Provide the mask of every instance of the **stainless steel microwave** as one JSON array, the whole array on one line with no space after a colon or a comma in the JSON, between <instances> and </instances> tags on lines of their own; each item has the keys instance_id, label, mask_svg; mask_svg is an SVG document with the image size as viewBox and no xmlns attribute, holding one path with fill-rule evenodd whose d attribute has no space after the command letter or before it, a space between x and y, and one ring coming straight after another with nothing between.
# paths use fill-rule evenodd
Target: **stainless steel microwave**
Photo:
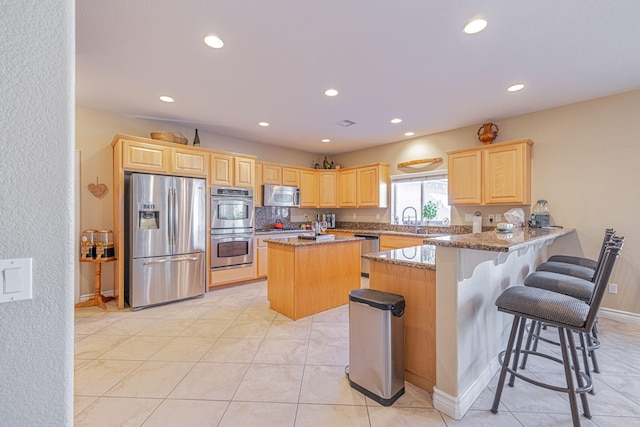
<instances>
[{"instance_id":1,"label":"stainless steel microwave","mask_svg":"<svg viewBox=\"0 0 640 427\"><path fill-rule=\"evenodd\" d=\"M273 185L264 184L263 187L263 206L292 207L300 207L300 189L297 187Z\"/></svg>"}]
</instances>

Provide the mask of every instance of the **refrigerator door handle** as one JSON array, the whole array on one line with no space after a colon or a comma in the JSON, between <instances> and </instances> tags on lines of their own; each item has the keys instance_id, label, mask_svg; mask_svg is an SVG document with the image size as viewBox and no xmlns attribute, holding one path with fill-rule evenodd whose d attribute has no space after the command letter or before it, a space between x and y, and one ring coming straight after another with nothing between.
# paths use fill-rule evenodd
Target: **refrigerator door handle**
<instances>
[{"instance_id":1,"label":"refrigerator door handle","mask_svg":"<svg viewBox=\"0 0 640 427\"><path fill-rule=\"evenodd\" d=\"M198 261L198 257L179 257L181 258L176 258L159 260L144 262L143 265L149 265L166 263L171 262L192 261Z\"/></svg>"},{"instance_id":2,"label":"refrigerator door handle","mask_svg":"<svg viewBox=\"0 0 640 427\"><path fill-rule=\"evenodd\" d=\"M177 194L177 188L173 187L172 191L173 195L173 210L174 208L173 215L173 222L172 226L173 232L173 250L175 254L177 248L176 237L177 232L178 228L178 218L179 216L177 211L178 207Z\"/></svg>"},{"instance_id":3,"label":"refrigerator door handle","mask_svg":"<svg viewBox=\"0 0 640 427\"><path fill-rule=\"evenodd\" d=\"M169 188L167 194L167 224L168 242L170 249L171 253L173 253L173 246L172 248L173 240L173 208L171 188Z\"/></svg>"}]
</instances>

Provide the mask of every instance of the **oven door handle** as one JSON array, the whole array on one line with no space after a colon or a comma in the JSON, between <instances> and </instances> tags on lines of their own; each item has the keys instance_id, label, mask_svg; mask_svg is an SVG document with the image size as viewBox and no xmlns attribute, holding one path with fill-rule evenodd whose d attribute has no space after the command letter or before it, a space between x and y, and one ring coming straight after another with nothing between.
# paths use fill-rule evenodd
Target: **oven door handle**
<instances>
[{"instance_id":1,"label":"oven door handle","mask_svg":"<svg viewBox=\"0 0 640 427\"><path fill-rule=\"evenodd\" d=\"M198 261L198 257L180 257L182 258L177 258L167 259L152 261L144 262L143 265L149 265L166 263L171 262L193 261Z\"/></svg>"}]
</instances>

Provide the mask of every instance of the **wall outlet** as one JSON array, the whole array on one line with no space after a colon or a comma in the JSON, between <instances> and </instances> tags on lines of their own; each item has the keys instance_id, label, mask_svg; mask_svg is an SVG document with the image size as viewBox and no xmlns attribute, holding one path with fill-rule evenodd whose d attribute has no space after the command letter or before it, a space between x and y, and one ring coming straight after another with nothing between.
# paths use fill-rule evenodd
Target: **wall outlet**
<instances>
[{"instance_id":1,"label":"wall outlet","mask_svg":"<svg viewBox=\"0 0 640 427\"><path fill-rule=\"evenodd\" d=\"M494 222L494 215L492 214L491 213L488 217L489 222L492 223Z\"/></svg>"},{"instance_id":2,"label":"wall outlet","mask_svg":"<svg viewBox=\"0 0 640 427\"><path fill-rule=\"evenodd\" d=\"M376 220L379 220L380 218L380 214L378 213L376 213Z\"/></svg>"},{"instance_id":3,"label":"wall outlet","mask_svg":"<svg viewBox=\"0 0 640 427\"><path fill-rule=\"evenodd\" d=\"M617 294L618 292L618 285L614 283L610 283L608 292L611 294Z\"/></svg>"},{"instance_id":4,"label":"wall outlet","mask_svg":"<svg viewBox=\"0 0 640 427\"><path fill-rule=\"evenodd\" d=\"M495 214L495 220L496 222L500 222L502 221L502 217L501 214Z\"/></svg>"},{"instance_id":5,"label":"wall outlet","mask_svg":"<svg viewBox=\"0 0 640 427\"><path fill-rule=\"evenodd\" d=\"M353 213L352 216L352 217L355 221L356 217L356 213Z\"/></svg>"},{"instance_id":6,"label":"wall outlet","mask_svg":"<svg viewBox=\"0 0 640 427\"><path fill-rule=\"evenodd\" d=\"M465 222L472 222L473 220L473 215L471 214L465 214Z\"/></svg>"}]
</instances>

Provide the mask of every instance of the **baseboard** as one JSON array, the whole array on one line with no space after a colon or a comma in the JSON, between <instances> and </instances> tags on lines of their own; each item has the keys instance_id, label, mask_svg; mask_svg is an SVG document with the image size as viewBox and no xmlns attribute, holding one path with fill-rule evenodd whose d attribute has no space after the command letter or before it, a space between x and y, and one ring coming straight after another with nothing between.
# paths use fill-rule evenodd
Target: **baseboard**
<instances>
[{"instance_id":1,"label":"baseboard","mask_svg":"<svg viewBox=\"0 0 640 427\"><path fill-rule=\"evenodd\" d=\"M601 307L598 313L600 317L625 323L640 324L640 314L628 312L606 308Z\"/></svg>"},{"instance_id":2,"label":"baseboard","mask_svg":"<svg viewBox=\"0 0 640 427\"><path fill-rule=\"evenodd\" d=\"M450 395L434 387L433 398L433 404L434 408L457 420L461 420L490 382L494 375L499 371L500 367L498 358L496 357L479 376L460 396L456 397Z\"/></svg>"},{"instance_id":3,"label":"baseboard","mask_svg":"<svg viewBox=\"0 0 640 427\"><path fill-rule=\"evenodd\" d=\"M79 298L79 302L83 302L88 300L89 299L94 296L94 293L89 294L81 295ZM108 297L115 297L113 289L108 291L103 291L102 294L103 296Z\"/></svg>"}]
</instances>

